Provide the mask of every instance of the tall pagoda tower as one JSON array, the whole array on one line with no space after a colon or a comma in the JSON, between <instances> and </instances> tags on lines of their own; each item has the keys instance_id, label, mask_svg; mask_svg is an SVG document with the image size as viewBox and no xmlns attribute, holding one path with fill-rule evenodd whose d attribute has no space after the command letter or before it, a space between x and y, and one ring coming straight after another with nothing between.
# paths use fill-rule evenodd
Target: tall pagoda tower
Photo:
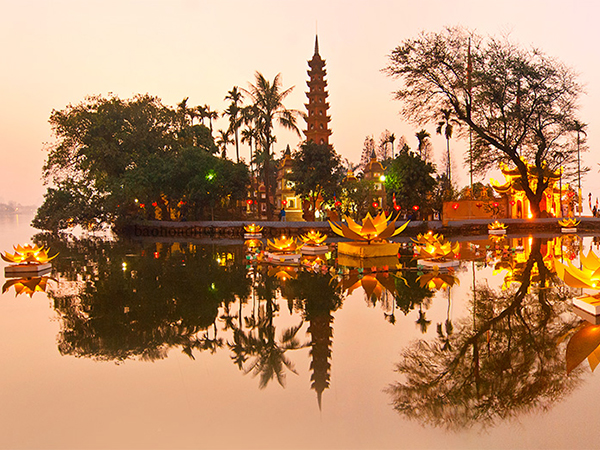
<instances>
[{"instance_id":1,"label":"tall pagoda tower","mask_svg":"<svg viewBox=\"0 0 600 450\"><path fill-rule=\"evenodd\" d=\"M324 144L329 145L329 137L332 133L328 126L331 119L327 114L329 107L327 102L328 92L326 91L327 83L325 79L326 73L325 66L325 62L319 54L318 35L315 38L315 46L313 58L307 62L310 68L307 72L309 76L307 83L309 90L306 94L308 98L308 104L305 104L308 114L306 118L307 128L304 132L307 141L312 141L318 144Z\"/></svg>"}]
</instances>

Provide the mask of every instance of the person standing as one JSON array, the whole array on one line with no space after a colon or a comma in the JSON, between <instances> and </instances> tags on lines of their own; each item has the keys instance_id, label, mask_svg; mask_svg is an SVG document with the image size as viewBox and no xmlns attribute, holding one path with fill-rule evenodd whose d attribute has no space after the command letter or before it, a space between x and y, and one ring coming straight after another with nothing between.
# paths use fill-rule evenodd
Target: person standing
<instances>
[{"instance_id":1,"label":"person standing","mask_svg":"<svg viewBox=\"0 0 600 450\"><path fill-rule=\"evenodd\" d=\"M280 212L280 220L283 222L287 221L286 220L286 212L284 207L283 206Z\"/></svg>"}]
</instances>

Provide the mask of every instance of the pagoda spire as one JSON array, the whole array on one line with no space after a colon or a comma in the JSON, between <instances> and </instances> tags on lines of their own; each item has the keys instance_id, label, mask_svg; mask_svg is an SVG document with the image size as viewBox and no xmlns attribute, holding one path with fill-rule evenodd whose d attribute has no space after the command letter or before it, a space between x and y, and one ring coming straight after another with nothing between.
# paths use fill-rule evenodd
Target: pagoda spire
<instances>
[{"instance_id":1,"label":"pagoda spire","mask_svg":"<svg viewBox=\"0 0 600 450\"><path fill-rule=\"evenodd\" d=\"M308 98L308 102L305 106L307 110L306 120L307 128L303 131L306 137L307 142L312 141L317 144L329 145L329 137L331 133L329 126L330 117L327 114L329 109L329 105L327 101L328 96L325 65L325 60L321 58L319 52L318 33L315 36L315 52L310 61L308 61L309 68L308 73L309 79L307 83L309 90L306 94Z\"/></svg>"}]
</instances>

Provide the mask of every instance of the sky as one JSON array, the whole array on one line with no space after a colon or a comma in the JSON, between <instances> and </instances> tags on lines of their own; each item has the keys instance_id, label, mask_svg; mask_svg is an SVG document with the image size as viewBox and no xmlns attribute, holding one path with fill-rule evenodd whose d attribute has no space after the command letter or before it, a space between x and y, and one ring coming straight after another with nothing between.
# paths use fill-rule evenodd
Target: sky
<instances>
[{"instance_id":1,"label":"sky","mask_svg":"<svg viewBox=\"0 0 600 450\"><path fill-rule=\"evenodd\" d=\"M48 147L55 139L48 121L51 112L84 101L85 96L114 94L125 100L139 93L153 95L172 107L188 96L188 105L208 105L221 112L228 106L224 97L233 86L248 87L257 70L271 81L280 72L284 88L295 87L284 103L289 108L304 110L308 64L318 32L320 54L326 61L332 133L330 142L342 157L358 164L366 136L373 136L377 140L385 129L406 140L410 147L417 148L416 132L423 128L430 132L435 160L440 163L446 140L435 133L435 124L418 125L405 122L398 113L400 107L392 93L399 83L381 72L393 48L423 31L438 32L446 26L463 25L483 35L507 35L522 47L535 47L573 68L585 90L580 102L580 120L587 124L589 152L583 155L583 163L593 169L583 182L583 193L600 196L599 157L600 133L596 118L600 118L600 26L600 1L491 1L378 0L358 1L302 0L160 0L0 0L0 203L13 201L26 205L41 205L45 188L41 175ZM457 175L459 188L470 182L462 163L468 143L452 140L452 155L459 169ZM301 138L277 129L276 154L288 144L297 149ZM226 119L217 120L215 130L227 127ZM244 145L239 152L248 159L249 148ZM235 152L233 147L228 152L231 158Z\"/></svg>"}]
</instances>

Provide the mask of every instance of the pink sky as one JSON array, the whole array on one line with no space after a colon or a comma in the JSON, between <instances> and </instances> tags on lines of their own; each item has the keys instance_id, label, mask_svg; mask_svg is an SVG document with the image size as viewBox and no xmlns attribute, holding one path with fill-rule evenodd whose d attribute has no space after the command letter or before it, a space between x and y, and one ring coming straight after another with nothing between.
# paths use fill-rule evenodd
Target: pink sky
<instances>
[{"instance_id":1,"label":"pink sky","mask_svg":"<svg viewBox=\"0 0 600 450\"><path fill-rule=\"evenodd\" d=\"M221 112L226 106L224 95L235 85L247 87L257 69L270 79L280 72L285 87L296 86L286 103L289 108L304 109L308 59L312 57L315 32L318 26L320 53L327 63L332 135L331 142L342 157L358 163L365 137L372 134L376 140L385 129L405 138L413 148L417 147L414 135L421 127L405 123L397 113L399 106L390 95L396 84L380 72L390 51L404 39L416 36L421 30L438 31L446 25L464 25L485 34L509 33L513 40L524 46L534 46L572 66L588 93L581 98L580 120L589 124L588 131L590 152L584 155L584 163L593 168L582 189L600 196L597 157L594 151L600 140L594 118L600 117L600 82L598 76L600 31L597 23L600 5L593 1L511 1L496 2L468 1L290 1L276 0L204 1L102 0L24 1L0 0L0 41L2 45L2 69L0 73L0 150L2 157L0 184L0 203L12 200L25 204L40 204L45 189L41 181L41 170L45 157L44 144L54 139L47 121L52 110L82 101L86 95L114 93L125 99L139 93L150 93L172 107L186 96L190 105L208 104ZM442 137L435 135L435 124L423 126L431 133L435 160L439 160L446 146ZM299 139L288 133L279 132L276 148L297 147ZM452 141L453 155L460 168L467 143ZM461 168L458 183L461 187L468 183L467 173ZM227 127L224 118L215 124L215 129ZM240 152L247 157L248 149L245 145Z\"/></svg>"}]
</instances>

